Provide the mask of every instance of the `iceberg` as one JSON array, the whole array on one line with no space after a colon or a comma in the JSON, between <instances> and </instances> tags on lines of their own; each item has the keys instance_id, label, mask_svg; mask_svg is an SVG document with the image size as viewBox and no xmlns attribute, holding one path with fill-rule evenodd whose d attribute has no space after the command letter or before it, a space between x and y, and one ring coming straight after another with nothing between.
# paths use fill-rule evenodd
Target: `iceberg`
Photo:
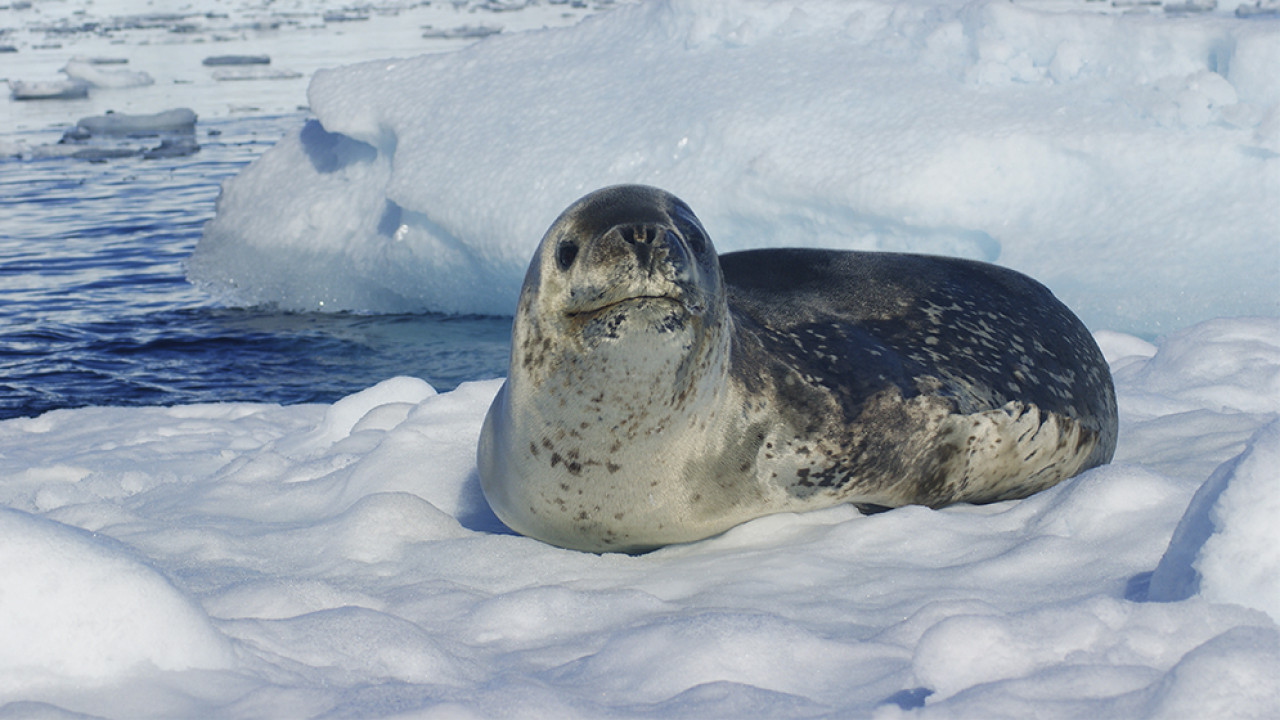
<instances>
[{"instance_id":1,"label":"iceberg","mask_svg":"<svg viewBox=\"0 0 1280 720\"><path fill-rule=\"evenodd\" d=\"M998 262L1041 279L1091 326L1154 336L1217 315L1278 314L1280 155L1280 27L1212 12L1182 17L1092 9L1063 12L1032 4L938 0L785 3L733 0L712 4L672 0L619 7L567 29L495 35L459 52L377 61L316 73L308 94L315 117L227 185L214 217L189 262L189 278L233 304L267 304L300 311L510 313L532 250L558 212L589 190L623 181L657 185L689 201L722 251L786 245L940 253Z\"/></svg>"}]
</instances>

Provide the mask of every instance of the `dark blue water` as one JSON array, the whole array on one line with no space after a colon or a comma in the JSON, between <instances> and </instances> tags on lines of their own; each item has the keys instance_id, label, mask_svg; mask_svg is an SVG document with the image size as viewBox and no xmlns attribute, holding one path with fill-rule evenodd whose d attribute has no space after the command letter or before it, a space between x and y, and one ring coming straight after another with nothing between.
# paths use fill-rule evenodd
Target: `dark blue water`
<instances>
[{"instance_id":1,"label":"dark blue water","mask_svg":"<svg viewBox=\"0 0 1280 720\"><path fill-rule=\"evenodd\" d=\"M225 308L186 282L183 265L213 212L219 185L305 119L297 116L202 121L197 128L198 153L170 158L119 157L97 162L70 158L0 160L0 418L36 415L53 409L100 405L130 406L235 401L285 403L330 402L394 375L413 375L444 391L466 381L505 375L510 318L421 315L376 316L280 313L267 308Z\"/></svg>"}]
</instances>

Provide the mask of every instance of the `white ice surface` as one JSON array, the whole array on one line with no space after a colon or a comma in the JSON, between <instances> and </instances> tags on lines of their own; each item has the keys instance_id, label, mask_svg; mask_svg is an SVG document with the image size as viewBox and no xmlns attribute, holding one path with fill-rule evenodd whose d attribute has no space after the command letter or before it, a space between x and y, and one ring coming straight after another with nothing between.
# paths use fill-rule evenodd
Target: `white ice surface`
<instances>
[{"instance_id":1,"label":"white ice surface","mask_svg":"<svg viewBox=\"0 0 1280 720\"><path fill-rule=\"evenodd\" d=\"M1179 16L1151 6L1124 13L1101 3L930 0L831 2L671 1L620 7L571 28L495 36L456 53L377 61L316 73L308 95L317 120L285 139L231 183L189 266L190 277L234 303L271 303L296 310L437 311L509 314L533 248L558 212L585 192L620 181L656 184L685 198L700 216L720 251L767 246L816 246L932 252L994 261L1030 274L1048 285L1092 327L1155 336L1210 317L1280 312L1280 22L1216 12Z\"/></svg>"},{"instance_id":2,"label":"white ice surface","mask_svg":"<svg viewBox=\"0 0 1280 720\"><path fill-rule=\"evenodd\" d=\"M761 518L713 539L635 557L570 552L506 533L486 508L475 473L474 453L481 420L499 382L472 383L441 395L416 378L394 378L328 406L209 405L134 409L90 408L0 422L0 575L0 635L37 639L0 649L0 718L66 711L105 717L708 717L1261 718L1280 713L1280 640L1276 620L1280 431L1280 319L1218 319L1153 344L1111 331L1100 336L1116 374L1122 425L1117 461L1022 501L940 510L911 507L865 518L849 507ZM1162 572L1183 573L1198 589L1171 602L1142 602ZM1184 513L1205 532L1169 542ZM1210 498L1187 503L1218 465Z\"/></svg>"}]
</instances>

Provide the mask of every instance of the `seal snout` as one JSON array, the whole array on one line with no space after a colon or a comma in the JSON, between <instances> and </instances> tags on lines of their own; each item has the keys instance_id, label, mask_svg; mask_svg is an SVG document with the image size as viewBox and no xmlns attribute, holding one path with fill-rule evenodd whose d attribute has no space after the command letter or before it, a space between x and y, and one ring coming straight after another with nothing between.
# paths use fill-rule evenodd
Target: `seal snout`
<instances>
[{"instance_id":1,"label":"seal snout","mask_svg":"<svg viewBox=\"0 0 1280 720\"><path fill-rule=\"evenodd\" d=\"M662 269L661 262L666 261L673 275L679 275L687 268L689 259L680 239L670 227L649 223L619 225L612 228L601 241L608 242L615 236L634 256L636 269L642 274L651 276Z\"/></svg>"}]
</instances>

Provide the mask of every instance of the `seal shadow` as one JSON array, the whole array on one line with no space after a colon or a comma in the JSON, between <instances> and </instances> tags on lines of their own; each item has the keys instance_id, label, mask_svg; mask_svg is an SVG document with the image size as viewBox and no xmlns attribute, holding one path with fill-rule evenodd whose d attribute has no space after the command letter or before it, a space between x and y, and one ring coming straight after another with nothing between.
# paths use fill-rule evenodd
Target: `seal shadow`
<instances>
[{"instance_id":1,"label":"seal shadow","mask_svg":"<svg viewBox=\"0 0 1280 720\"><path fill-rule=\"evenodd\" d=\"M458 504L459 508L456 519L462 527L471 531L497 535L519 535L498 519L485 498L481 489L478 469L472 469L462 485Z\"/></svg>"},{"instance_id":2,"label":"seal shadow","mask_svg":"<svg viewBox=\"0 0 1280 720\"><path fill-rule=\"evenodd\" d=\"M879 705L894 705L903 710L910 710L924 707L927 697L935 693L933 690L923 687L907 689L896 692L880 702Z\"/></svg>"},{"instance_id":3,"label":"seal shadow","mask_svg":"<svg viewBox=\"0 0 1280 720\"><path fill-rule=\"evenodd\" d=\"M1149 599L1149 592L1153 571L1146 571L1136 574L1128 579L1123 596L1125 600L1132 602L1147 602Z\"/></svg>"}]
</instances>

